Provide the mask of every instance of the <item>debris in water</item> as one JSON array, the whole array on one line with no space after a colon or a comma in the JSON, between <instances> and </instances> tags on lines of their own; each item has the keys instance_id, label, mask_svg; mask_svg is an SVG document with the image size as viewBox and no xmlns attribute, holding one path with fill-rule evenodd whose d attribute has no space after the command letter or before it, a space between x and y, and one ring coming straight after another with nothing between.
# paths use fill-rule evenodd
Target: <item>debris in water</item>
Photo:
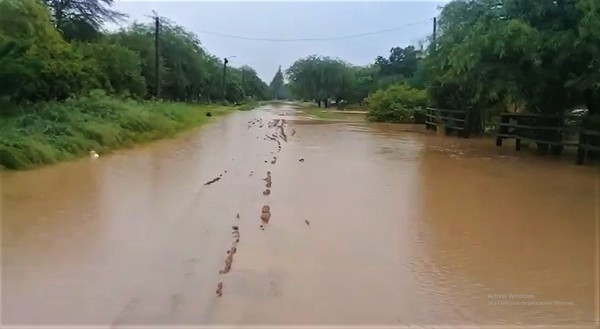
<instances>
[{"instance_id":1,"label":"debris in water","mask_svg":"<svg viewBox=\"0 0 600 329\"><path fill-rule=\"evenodd\" d=\"M237 220L238 219L240 219L240 215L238 212L236 215Z\"/></svg>"},{"instance_id":2,"label":"debris in water","mask_svg":"<svg viewBox=\"0 0 600 329\"><path fill-rule=\"evenodd\" d=\"M296 130L294 129L292 129L291 136L294 136L296 134Z\"/></svg>"},{"instance_id":3,"label":"debris in water","mask_svg":"<svg viewBox=\"0 0 600 329\"><path fill-rule=\"evenodd\" d=\"M264 192L263 190L263 195L270 195L271 191L271 190L267 188Z\"/></svg>"},{"instance_id":4,"label":"debris in water","mask_svg":"<svg viewBox=\"0 0 600 329\"><path fill-rule=\"evenodd\" d=\"M237 226L232 226L232 228L235 232L236 231L240 228Z\"/></svg>"},{"instance_id":5,"label":"debris in water","mask_svg":"<svg viewBox=\"0 0 600 329\"><path fill-rule=\"evenodd\" d=\"M304 220L306 224L306 225L310 226L310 222L308 220Z\"/></svg>"},{"instance_id":6,"label":"debris in water","mask_svg":"<svg viewBox=\"0 0 600 329\"><path fill-rule=\"evenodd\" d=\"M300 162L304 162L305 161L304 158L300 158L299 161Z\"/></svg>"},{"instance_id":7,"label":"debris in water","mask_svg":"<svg viewBox=\"0 0 600 329\"><path fill-rule=\"evenodd\" d=\"M277 157L273 157L273 161L272 159L271 164L275 164L277 160Z\"/></svg>"},{"instance_id":8,"label":"debris in water","mask_svg":"<svg viewBox=\"0 0 600 329\"><path fill-rule=\"evenodd\" d=\"M218 297L221 297L222 295L223 283L221 282L219 282L217 286L217 288L216 293Z\"/></svg>"},{"instance_id":9,"label":"debris in water","mask_svg":"<svg viewBox=\"0 0 600 329\"><path fill-rule=\"evenodd\" d=\"M217 177L206 183L203 185L209 185L214 183L220 180L221 178L221 176L220 176L218 177Z\"/></svg>"},{"instance_id":10,"label":"debris in water","mask_svg":"<svg viewBox=\"0 0 600 329\"><path fill-rule=\"evenodd\" d=\"M226 258L225 262L225 266L224 269L219 271L220 274L226 274L230 272L233 260L233 253L230 252Z\"/></svg>"}]
</instances>

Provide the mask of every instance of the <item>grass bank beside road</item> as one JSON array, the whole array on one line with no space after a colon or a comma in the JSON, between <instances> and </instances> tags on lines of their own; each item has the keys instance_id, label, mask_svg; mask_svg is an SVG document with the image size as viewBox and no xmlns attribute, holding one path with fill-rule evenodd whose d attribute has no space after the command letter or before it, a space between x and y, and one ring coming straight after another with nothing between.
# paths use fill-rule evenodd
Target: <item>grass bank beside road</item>
<instances>
[{"instance_id":1,"label":"grass bank beside road","mask_svg":"<svg viewBox=\"0 0 600 329\"><path fill-rule=\"evenodd\" d=\"M365 119L367 113L366 111L348 110L338 110L335 108L329 108L327 109L310 104L302 103L300 109L303 112L315 118L322 120L350 120L352 121Z\"/></svg>"},{"instance_id":2,"label":"grass bank beside road","mask_svg":"<svg viewBox=\"0 0 600 329\"><path fill-rule=\"evenodd\" d=\"M110 150L132 146L136 144L173 136L180 132L199 126L209 121L212 117L224 115L240 108L217 105L204 105L168 102L137 101L112 98L103 95L94 97L84 97L65 101L34 104L11 110L15 114L0 116L0 169L26 169L87 156L92 149L101 154ZM247 109L251 106L245 106L241 109Z\"/></svg>"}]
</instances>

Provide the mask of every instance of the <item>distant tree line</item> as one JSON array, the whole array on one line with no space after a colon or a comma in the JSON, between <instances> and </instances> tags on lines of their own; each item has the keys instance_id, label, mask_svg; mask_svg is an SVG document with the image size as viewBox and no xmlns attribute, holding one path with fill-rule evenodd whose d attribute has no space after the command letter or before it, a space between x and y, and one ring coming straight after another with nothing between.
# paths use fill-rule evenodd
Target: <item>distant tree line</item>
<instances>
[{"instance_id":1,"label":"distant tree line","mask_svg":"<svg viewBox=\"0 0 600 329\"><path fill-rule=\"evenodd\" d=\"M589 116L600 115L600 0L454 0L444 6L439 16L436 38L430 37L427 47L420 49L411 46L392 48L388 57L377 57L372 65L357 67L338 59L314 55L297 60L286 72L291 90L296 97L311 100L328 107L328 101L343 100L350 103L362 103L369 100L368 95L398 84L406 86L384 94L393 98L387 102L398 109L415 103L413 98L405 104L398 101L408 95L414 95L420 100L422 95L410 89L425 90L426 104L447 109L467 109L475 125L485 118L494 117L508 108L535 113L561 114L575 107L589 108ZM398 115L404 115L403 111L397 110ZM382 92L375 99L381 99Z\"/></svg>"},{"instance_id":2,"label":"distant tree line","mask_svg":"<svg viewBox=\"0 0 600 329\"><path fill-rule=\"evenodd\" d=\"M160 99L191 102L207 102L220 101L222 96L222 73L223 61L205 50L196 35L164 17L160 19L159 47L159 86L156 86L155 53L155 23L134 23L128 27L115 32L104 31L101 26L106 22L119 22L126 16L112 9L113 0L0 0L0 98L15 103L55 100L61 100L97 89L102 89L111 94L150 99L160 87ZM246 66L238 68L228 66L225 84L225 93L227 102L242 102L249 98L260 100L271 98L272 92L251 67Z\"/></svg>"}]
</instances>

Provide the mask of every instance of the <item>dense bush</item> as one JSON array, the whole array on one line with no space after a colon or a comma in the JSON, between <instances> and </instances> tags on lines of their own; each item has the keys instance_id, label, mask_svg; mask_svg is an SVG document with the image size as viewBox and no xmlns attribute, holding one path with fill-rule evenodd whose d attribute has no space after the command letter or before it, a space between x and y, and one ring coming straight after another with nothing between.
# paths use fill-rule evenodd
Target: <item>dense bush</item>
<instances>
[{"instance_id":1,"label":"dense bush","mask_svg":"<svg viewBox=\"0 0 600 329\"><path fill-rule=\"evenodd\" d=\"M415 122L415 114L427 106L426 91L417 89L411 87L406 84L400 84L398 85L392 85L385 89L381 89L369 95L365 102L369 109L368 118L373 121L378 121L402 123L410 123Z\"/></svg>"},{"instance_id":2,"label":"dense bush","mask_svg":"<svg viewBox=\"0 0 600 329\"><path fill-rule=\"evenodd\" d=\"M64 41L58 32L51 23L48 10L35 0L5 0L0 2L0 96L18 102L57 99L65 99L70 95L80 93L94 84L94 77L86 74L86 64L78 53L73 50L70 44Z\"/></svg>"},{"instance_id":3,"label":"dense bush","mask_svg":"<svg viewBox=\"0 0 600 329\"><path fill-rule=\"evenodd\" d=\"M146 96L146 82L141 73L140 57L130 49L117 45L104 42L101 43L78 43L74 45L77 52L79 52L89 68L89 74L93 76L98 87L103 89L110 93L140 97Z\"/></svg>"}]
</instances>

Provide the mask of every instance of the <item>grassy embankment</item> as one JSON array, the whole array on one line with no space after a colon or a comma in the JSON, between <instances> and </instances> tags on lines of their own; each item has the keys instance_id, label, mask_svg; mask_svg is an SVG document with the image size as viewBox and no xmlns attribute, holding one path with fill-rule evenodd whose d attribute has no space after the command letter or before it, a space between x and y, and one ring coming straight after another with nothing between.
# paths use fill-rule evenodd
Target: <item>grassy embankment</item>
<instances>
[{"instance_id":1,"label":"grassy embankment","mask_svg":"<svg viewBox=\"0 0 600 329\"><path fill-rule=\"evenodd\" d=\"M253 108L256 104L246 104L236 107L227 107L219 105L203 105L167 102L159 102L124 100L101 96L74 99L63 102L40 103L12 110L14 115L0 117L0 169L26 169L87 156L92 149L101 154L114 149L130 147L136 144L173 136L180 132L199 126L207 122L213 117L227 114L235 110L248 110ZM207 112L211 112L211 117L207 117Z\"/></svg>"},{"instance_id":2,"label":"grassy embankment","mask_svg":"<svg viewBox=\"0 0 600 329\"><path fill-rule=\"evenodd\" d=\"M303 102L298 104L300 106L300 110L310 116L322 120L364 120L367 112L364 108L358 107L351 108L347 108L343 110L339 110L335 107L325 109L325 108L316 106L314 103Z\"/></svg>"}]
</instances>

